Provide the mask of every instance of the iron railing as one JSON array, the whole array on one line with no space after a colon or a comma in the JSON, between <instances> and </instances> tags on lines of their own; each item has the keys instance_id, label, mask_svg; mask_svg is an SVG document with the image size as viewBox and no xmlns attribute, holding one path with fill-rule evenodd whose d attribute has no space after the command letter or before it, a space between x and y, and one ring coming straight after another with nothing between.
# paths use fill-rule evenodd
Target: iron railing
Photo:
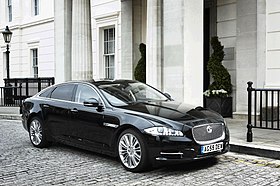
<instances>
[{"instance_id":1,"label":"iron railing","mask_svg":"<svg viewBox=\"0 0 280 186\"><path fill-rule=\"evenodd\" d=\"M268 129L275 130L280 130L280 123L279 119L280 109L280 89L260 88L252 88L253 82L248 82L247 93L248 91L248 122L247 129L248 127L247 135L247 139L248 143L253 141L253 137L252 128Z\"/></svg>"},{"instance_id":2,"label":"iron railing","mask_svg":"<svg viewBox=\"0 0 280 186\"><path fill-rule=\"evenodd\" d=\"M22 96L29 97L34 95L43 89L55 83L54 78L55 77L46 77L42 78L18 78L4 79L4 80L6 86L5 87L9 86L16 87L22 87Z\"/></svg>"},{"instance_id":3,"label":"iron railing","mask_svg":"<svg viewBox=\"0 0 280 186\"><path fill-rule=\"evenodd\" d=\"M21 106L22 101L26 98L22 96L22 87L14 87L10 86L8 87L0 87L0 106L13 107L17 106Z\"/></svg>"},{"instance_id":4,"label":"iron railing","mask_svg":"<svg viewBox=\"0 0 280 186\"><path fill-rule=\"evenodd\" d=\"M25 99L34 95L43 89L49 86L54 84L55 82L53 77L49 78L20 78L4 79L5 85L5 87L0 87L0 106L21 106L22 101Z\"/></svg>"}]
</instances>

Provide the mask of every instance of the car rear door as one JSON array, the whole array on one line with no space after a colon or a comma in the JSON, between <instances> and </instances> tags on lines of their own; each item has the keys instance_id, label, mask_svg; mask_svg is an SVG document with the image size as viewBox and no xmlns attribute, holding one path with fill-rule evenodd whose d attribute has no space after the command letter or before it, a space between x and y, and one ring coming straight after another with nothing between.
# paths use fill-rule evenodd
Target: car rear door
<instances>
[{"instance_id":1,"label":"car rear door","mask_svg":"<svg viewBox=\"0 0 280 186\"><path fill-rule=\"evenodd\" d=\"M75 86L75 84L64 84L57 86L51 93L49 101L44 103L45 104L41 105L43 111L48 125L48 129L52 136L56 137L55 138L63 140L68 139L72 129L71 128L69 124L70 118L69 120L70 114L70 106L72 102Z\"/></svg>"}]
</instances>

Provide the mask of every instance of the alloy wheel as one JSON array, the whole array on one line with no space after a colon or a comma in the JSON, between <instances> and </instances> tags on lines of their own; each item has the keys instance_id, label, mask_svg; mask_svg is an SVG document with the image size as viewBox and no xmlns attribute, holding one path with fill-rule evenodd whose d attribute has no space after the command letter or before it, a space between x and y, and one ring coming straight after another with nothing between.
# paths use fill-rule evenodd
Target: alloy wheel
<instances>
[{"instance_id":1,"label":"alloy wheel","mask_svg":"<svg viewBox=\"0 0 280 186\"><path fill-rule=\"evenodd\" d=\"M127 133L120 138L120 140L118 146L119 152L119 156L122 162L127 168L132 169L136 168L139 164L141 160L142 153L141 150L141 146L139 140L133 134Z\"/></svg>"},{"instance_id":2,"label":"alloy wheel","mask_svg":"<svg viewBox=\"0 0 280 186\"><path fill-rule=\"evenodd\" d=\"M42 141L43 134L42 133L42 128L41 124L38 120L34 119L30 124L30 130L29 128L31 142L35 145L39 145Z\"/></svg>"}]
</instances>

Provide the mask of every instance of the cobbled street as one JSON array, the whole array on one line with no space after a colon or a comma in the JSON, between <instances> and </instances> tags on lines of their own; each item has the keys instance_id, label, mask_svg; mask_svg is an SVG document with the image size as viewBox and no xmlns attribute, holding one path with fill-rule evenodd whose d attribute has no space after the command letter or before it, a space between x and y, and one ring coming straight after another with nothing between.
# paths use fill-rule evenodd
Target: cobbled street
<instances>
[{"instance_id":1,"label":"cobbled street","mask_svg":"<svg viewBox=\"0 0 280 186\"><path fill-rule=\"evenodd\" d=\"M123 169L123 168L118 160L102 155L58 144L54 144L50 147L46 149L38 149L32 146L29 141L28 134L23 128L20 121L16 121L0 120L0 185L177 185L236 185L240 186L245 185L280 185L280 165L273 163L273 159L259 158L250 156L249 160L246 155L238 155L233 153L229 153L210 160L206 160L178 165L162 167L143 173L131 173Z\"/></svg>"}]
</instances>

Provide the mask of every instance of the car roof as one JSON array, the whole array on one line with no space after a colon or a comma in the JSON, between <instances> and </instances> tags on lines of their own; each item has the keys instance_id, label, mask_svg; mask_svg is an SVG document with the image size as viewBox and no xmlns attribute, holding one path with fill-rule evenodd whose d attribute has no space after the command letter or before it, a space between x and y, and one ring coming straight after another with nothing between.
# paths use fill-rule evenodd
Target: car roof
<instances>
[{"instance_id":1,"label":"car roof","mask_svg":"<svg viewBox=\"0 0 280 186\"><path fill-rule=\"evenodd\" d=\"M119 79L115 80L94 80L86 81L93 84L96 86L104 85L109 84L121 84L134 83L139 81L132 80L122 79Z\"/></svg>"},{"instance_id":2,"label":"car roof","mask_svg":"<svg viewBox=\"0 0 280 186\"><path fill-rule=\"evenodd\" d=\"M91 79L93 80L76 80L64 82L52 85L52 87L54 87L59 86L64 84L81 83L87 83L92 84L98 87L98 86L102 85L117 84L121 84L134 83L139 81L133 80L123 79L109 80L105 79L107 80L97 80Z\"/></svg>"}]
</instances>

